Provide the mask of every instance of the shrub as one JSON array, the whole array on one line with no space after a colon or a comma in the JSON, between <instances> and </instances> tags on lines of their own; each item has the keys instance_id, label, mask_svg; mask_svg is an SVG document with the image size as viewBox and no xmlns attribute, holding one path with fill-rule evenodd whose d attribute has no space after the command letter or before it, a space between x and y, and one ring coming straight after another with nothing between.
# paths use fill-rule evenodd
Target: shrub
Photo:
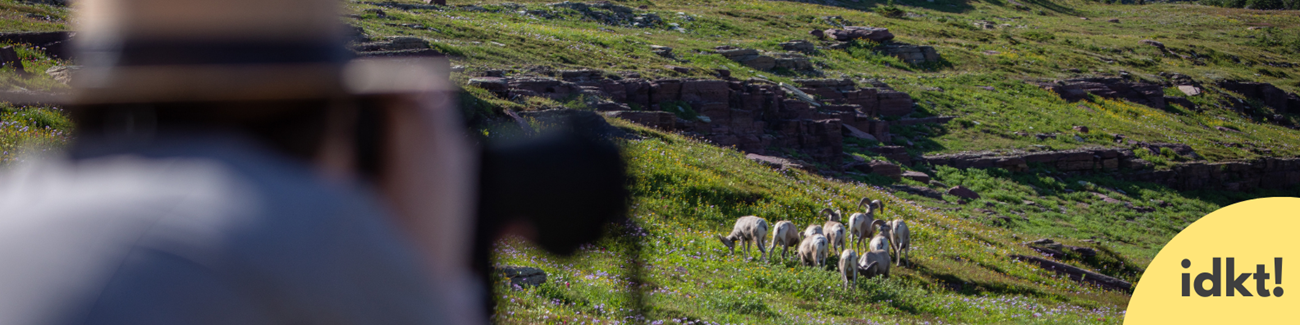
<instances>
[{"instance_id":1,"label":"shrub","mask_svg":"<svg viewBox=\"0 0 1300 325\"><path fill-rule=\"evenodd\" d=\"M899 18L904 16L905 12L901 9L895 6L892 3L888 5L876 7L874 10L876 13L881 15L885 17L894 18Z\"/></svg>"}]
</instances>

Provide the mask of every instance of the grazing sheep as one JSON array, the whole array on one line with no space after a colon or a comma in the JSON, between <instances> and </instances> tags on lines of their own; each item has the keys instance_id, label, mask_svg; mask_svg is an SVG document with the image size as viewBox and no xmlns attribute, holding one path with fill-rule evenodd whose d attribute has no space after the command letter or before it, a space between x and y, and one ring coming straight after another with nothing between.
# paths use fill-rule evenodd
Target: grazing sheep
<instances>
[{"instance_id":1,"label":"grazing sheep","mask_svg":"<svg viewBox=\"0 0 1300 325\"><path fill-rule=\"evenodd\" d=\"M858 273L860 272L857 267L858 257L855 251L851 249L846 249L841 255L838 265L845 288L852 289L855 284Z\"/></svg>"},{"instance_id":2,"label":"grazing sheep","mask_svg":"<svg viewBox=\"0 0 1300 325\"><path fill-rule=\"evenodd\" d=\"M768 225L767 221L759 217L753 216L744 216L737 220L731 233L727 237L717 236L718 239L734 253L735 241L741 241L745 248L747 257L750 254L750 243L756 243L763 259L766 260L766 249L763 241L766 236L768 229Z\"/></svg>"},{"instance_id":3,"label":"grazing sheep","mask_svg":"<svg viewBox=\"0 0 1300 325\"><path fill-rule=\"evenodd\" d=\"M881 234L876 234L871 240L868 245L867 251L876 250L890 250L889 240Z\"/></svg>"},{"instance_id":4,"label":"grazing sheep","mask_svg":"<svg viewBox=\"0 0 1300 325\"><path fill-rule=\"evenodd\" d=\"M822 215L827 217L828 221L825 222L824 227L824 234L827 238L834 253L838 253L845 248L845 238L846 232L843 224L838 221L841 220L841 215L839 211L834 211L828 208L824 208L821 212Z\"/></svg>"},{"instance_id":5,"label":"grazing sheep","mask_svg":"<svg viewBox=\"0 0 1300 325\"><path fill-rule=\"evenodd\" d=\"M869 205L867 200L864 196L857 206L860 208L865 208L865 212L854 213L849 217L848 233L854 237L854 241L852 247L856 249L860 249L861 242L867 238L871 238L873 233L871 225L874 220L873 206Z\"/></svg>"},{"instance_id":6,"label":"grazing sheep","mask_svg":"<svg viewBox=\"0 0 1300 325\"><path fill-rule=\"evenodd\" d=\"M879 200L872 200L869 204L875 211L880 211L882 214L883 217L883 211L884 205L883 207L883 202Z\"/></svg>"},{"instance_id":7,"label":"grazing sheep","mask_svg":"<svg viewBox=\"0 0 1300 325\"><path fill-rule=\"evenodd\" d=\"M820 266L824 265L827 248L827 241L826 237L820 234L814 234L802 240L800 244L798 252L798 256L804 266Z\"/></svg>"},{"instance_id":8,"label":"grazing sheep","mask_svg":"<svg viewBox=\"0 0 1300 325\"><path fill-rule=\"evenodd\" d=\"M776 223L773 230L773 234L771 244L771 248L767 251L773 252L774 256L775 249L778 245L782 248L781 259L785 260L787 252L789 247L798 245L802 237L800 233L798 233L793 223L787 220L783 220Z\"/></svg>"},{"instance_id":9,"label":"grazing sheep","mask_svg":"<svg viewBox=\"0 0 1300 325\"><path fill-rule=\"evenodd\" d=\"M803 232L799 234L801 241L806 238L818 234L823 234L823 230L822 226L818 225L809 225Z\"/></svg>"},{"instance_id":10,"label":"grazing sheep","mask_svg":"<svg viewBox=\"0 0 1300 325\"><path fill-rule=\"evenodd\" d=\"M877 276L883 276L888 278L890 273L890 258L888 250L872 250L863 254L858 261L858 270L862 276L869 278Z\"/></svg>"},{"instance_id":11,"label":"grazing sheep","mask_svg":"<svg viewBox=\"0 0 1300 325\"><path fill-rule=\"evenodd\" d=\"M901 266L901 262L903 255L910 251L910 232L905 222L901 219L897 219L892 221L876 220L872 225L879 228L880 234L876 237L883 237L888 239L888 245L892 251L895 259L896 266Z\"/></svg>"}]
</instances>

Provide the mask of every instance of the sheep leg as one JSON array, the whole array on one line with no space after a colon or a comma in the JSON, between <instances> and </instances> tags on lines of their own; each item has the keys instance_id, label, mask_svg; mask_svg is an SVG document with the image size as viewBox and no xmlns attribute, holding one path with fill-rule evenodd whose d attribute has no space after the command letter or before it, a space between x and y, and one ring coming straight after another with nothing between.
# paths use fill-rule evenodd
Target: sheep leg
<instances>
[{"instance_id":1,"label":"sheep leg","mask_svg":"<svg viewBox=\"0 0 1300 325\"><path fill-rule=\"evenodd\" d=\"M760 236L756 238L758 250L760 251L763 260L766 261L768 260L767 255L767 251L765 248L765 238L761 236Z\"/></svg>"}]
</instances>

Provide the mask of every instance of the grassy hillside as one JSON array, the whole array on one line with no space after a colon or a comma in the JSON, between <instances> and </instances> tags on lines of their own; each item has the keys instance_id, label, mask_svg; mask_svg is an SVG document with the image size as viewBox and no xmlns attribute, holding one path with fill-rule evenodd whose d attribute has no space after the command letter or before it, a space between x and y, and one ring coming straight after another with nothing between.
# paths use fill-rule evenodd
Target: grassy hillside
<instances>
[{"instance_id":1,"label":"grassy hillside","mask_svg":"<svg viewBox=\"0 0 1300 325\"><path fill-rule=\"evenodd\" d=\"M1090 75L1130 75L1138 79L1161 80L1160 73L1182 73L1204 84L1227 78L1268 82L1289 91L1300 90L1296 77L1300 70L1300 16L1294 11L1264 11L1220 8L1189 4L1109 5L1087 1L971 1L900 2L902 17L890 18L873 11L885 7L880 2L832 2L828 5L783 1L626 1L614 3L633 8L644 6L637 14L656 14L664 23L645 27L630 27L538 1L500 2L450 1L453 7L413 8L400 2L352 2L353 22L374 36L410 35L425 38L467 68L461 78L486 69L504 69L513 74L542 74L559 69L594 68L611 72L636 72L647 77L707 77L715 69L727 69L737 78L761 77L784 82L803 77L879 78L917 98L920 109L914 116L955 115L961 118L947 127L898 131L919 145L910 149L917 153L944 153L973 150L1024 148L1040 144L1059 150L1082 146L1113 145L1115 133L1137 141L1187 143L1209 160L1247 159L1264 155L1294 156L1300 154L1298 134L1265 120L1277 113L1254 102L1251 109L1238 111L1220 103L1240 96L1211 87L1206 94L1188 98L1201 106L1201 112L1178 106L1155 110L1101 99L1081 105L1060 100L1056 95L1024 83ZM778 42L801 39L819 42L807 32L841 25L888 27L897 37L896 42L935 46L944 61L916 66L870 51L867 43L840 50L821 50L811 56L821 75L787 71L759 72L707 51L721 44L779 52ZM650 44L674 47L675 59L653 55ZM1013 135L1017 132L1065 134L1053 141ZM1072 136L1075 124L1098 130L1076 141ZM1150 39L1165 44L1167 52L1139 41ZM672 71L667 65L696 68L685 74ZM1227 126L1244 132L1225 134L1215 126ZM1293 113L1280 118L1292 124L1300 122ZM1171 88L1167 94L1187 97Z\"/></svg>"},{"instance_id":2,"label":"grassy hillside","mask_svg":"<svg viewBox=\"0 0 1300 325\"><path fill-rule=\"evenodd\" d=\"M374 35L412 35L427 38L466 69L460 80L486 69L505 69L510 74L543 74L560 69L593 68L613 72L633 71L648 77L707 77L712 69L726 69L739 79L757 77L780 81L819 76L880 79L918 99L917 116L957 115L953 123L891 129L916 144L908 150L919 155L965 151L1116 146L1116 134L1139 141L1186 143L1209 161L1300 155L1300 133L1266 119L1277 113L1257 104L1240 111L1223 104L1240 96L1213 87L1214 81L1228 79L1270 82L1289 91L1297 90L1295 58L1300 49L1297 13L1215 8L1188 4L1112 5L1083 1L899 2L903 18L889 18L876 12L879 2L834 2L830 5L780 1L670 1L614 2L662 17L664 24L641 29L604 22L537 2L450 2L455 8L401 10L399 6L362 3L353 6L361 19L353 20ZM1011 254L1034 254L1021 243L1041 238L1098 249L1098 257L1064 256L1058 260L1135 283L1145 265L1181 228L1219 207L1253 197L1300 195L1296 189L1252 192L1179 192L1160 186L1037 169L1026 172L919 167L946 185L962 185L979 191L984 198L959 206L953 196L938 200L880 188L893 182L869 177L837 176L866 183L834 181L801 172L776 172L743 159L738 152L644 129L645 139L625 143L637 182L635 217L645 229L634 232L644 246L648 318L665 323L1120 323L1128 294L1080 284L1007 257ZM843 290L832 267L810 269L789 261L756 261L730 254L712 236L726 233L737 216L752 215L804 225L816 222L815 210L830 206L846 209L863 196L886 200L889 217L907 220L917 232L913 267L897 268L893 278L861 281L854 290ZM504 323L587 323L626 320L626 263L618 253L627 245L613 240L588 248L579 259L555 259L514 240L501 243L498 264L540 266L553 278L538 288L503 288L497 320ZM818 42L806 32L839 24L889 27L898 42L935 46L945 61L917 66L869 51L871 44L858 44L843 50L821 50L811 56L822 75L755 71L706 51L720 44L779 51L778 42L800 39ZM1160 81L1162 72L1186 74L1207 87L1207 94L1188 98L1202 109L1174 106L1163 109L1099 98L1072 104L1027 82L1095 75L1130 75L1137 79ZM474 97L499 107L530 109L556 103L503 102L471 88ZM881 159L864 148L877 144L851 140L850 153ZM649 45L673 46L676 60L652 55ZM1163 166L1186 158L1159 155L1144 157ZM1056 139L1040 140L1015 133L1061 133ZM1139 42L1144 38L1162 42L1170 53ZM667 65L696 68L688 73L672 72ZM1071 130L1078 124L1093 130L1084 135ZM902 185L930 186L904 179ZM1101 195L1129 204L1107 203ZM1220 125L1242 132L1219 131ZM1294 124L1295 114L1281 116ZM1172 88L1168 95L1186 97Z\"/></svg>"},{"instance_id":3,"label":"grassy hillside","mask_svg":"<svg viewBox=\"0 0 1300 325\"><path fill-rule=\"evenodd\" d=\"M785 82L808 77L879 79L917 99L917 116L957 115L953 123L892 128L913 154L935 154L976 150L1065 149L1089 146L1117 146L1115 134L1139 141L1185 143L1211 161L1300 155L1300 132L1280 125L1300 122L1295 113L1281 115L1253 101L1242 111L1225 104L1240 97L1212 86L1215 80L1234 79L1268 82L1290 92L1300 91L1300 12L1216 8L1190 4L1115 5L1083 0L898 1L895 7L879 1L829 1L819 4L785 1L613 1L662 20L641 28L626 21L601 21L577 10L552 7L543 1L450 1L450 7L434 7L412 0L391 2L347 1L345 22L362 27L371 37L412 36L424 38L465 69L452 77L461 82L487 69L506 69L510 75L548 74L554 70L585 68L638 73L645 77L710 77L710 70L726 69L739 79L755 77ZM1162 186L1036 168L1026 172L915 166L943 184L967 186L984 197L962 205L952 196L933 199L886 189L892 185L942 188L935 185L850 175L814 175L801 171L776 171L745 159L739 152L616 120L610 121L642 136L622 143L635 181L633 217L642 228L622 231L641 244L648 321L661 323L832 324L921 323L1121 323L1129 292L1100 289L1009 258L1011 254L1037 255L1022 243L1042 238L1098 250L1096 257L1058 256L1059 261L1134 282L1159 249L1183 227L1219 207L1255 197L1300 195L1300 189L1248 192L1178 192ZM729 253L713 236L725 235L738 215L759 215L771 222L791 220L801 227L817 222L816 211L827 206L847 210L863 196L886 201L885 217L907 220L914 232L911 266L895 269L889 279L860 280L852 290L843 289L833 267L803 267L790 260L760 261ZM560 260L515 239L499 243L497 264L536 266L551 274L548 283L534 288L512 288L500 282L498 322L517 324L570 324L637 320L628 318L626 241L612 239L583 249L578 258ZM807 31L841 25L888 26L898 42L935 46L944 61L914 66L870 50L874 44L858 43L841 50L822 49L810 56L821 74L753 70L706 51L723 44L778 52L780 42L801 39L817 42ZM1084 76L1128 74L1138 79L1162 80L1160 73L1182 73L1207 86L1206 94L1190 98L1201 110L1177 106L1152 108L1123 101L1095 98L1073 104L1028 82ZM15 159L24 148L51 148L64 144L71 127L58 108L0 106L0 166ZM3 0L0 27L6 31L65 29L66 8ZM28 46L16 44L32 76L17 76L8 67L0 70L9 90L55 90L62 86L40 72L69 62L50 60ZM503 100L471 87L462 97L465 106L487 115L505 108L530 110L567 104L543 99ZM879 144L849 139L848 153L882 159L864 148ZM673 46L675 60L653 54L649 45ZM1161 167L1187 158L1170 156L1145 156ZM1056 139L1041 140L1015 133L1061 133ZM1162 42L1170 53L1139 42L1146 39ZM677 73L666 65L695 68L689 73ZM1080 124L1094 130L1083 135L1071 129ZM1129 204L1108 203L1101 195Z\"/></svg>"}]
</instances>

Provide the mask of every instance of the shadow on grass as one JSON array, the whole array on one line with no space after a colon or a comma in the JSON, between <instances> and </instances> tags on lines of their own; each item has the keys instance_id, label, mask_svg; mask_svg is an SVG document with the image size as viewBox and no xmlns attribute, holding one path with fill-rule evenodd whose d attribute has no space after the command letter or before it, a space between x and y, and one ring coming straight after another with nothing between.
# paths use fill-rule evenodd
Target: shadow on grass
<instances>
[{"instance_id":1,"label":"shadow on grass","mask_svg":"<svg viewBox=\"0 0 1300 325\"><path fill-rule=\"evenodd\" d=\"M988 294L1006 295L1011 294L1038 297L1049 296L1045 293L1035 289L1012 284L976 279L972 275L983 272L992 272L996 274L1006 274L1005 270L962 260L953 262L960 263L965 268L955 268L951 270L944 270L934 269L920 263L913 263L907 267L919 276L932 279L936 282L955 293L973 296L978 296ZM983 270L972 270L968 268L977 268Z\"/></svg>"}]
</instances>

